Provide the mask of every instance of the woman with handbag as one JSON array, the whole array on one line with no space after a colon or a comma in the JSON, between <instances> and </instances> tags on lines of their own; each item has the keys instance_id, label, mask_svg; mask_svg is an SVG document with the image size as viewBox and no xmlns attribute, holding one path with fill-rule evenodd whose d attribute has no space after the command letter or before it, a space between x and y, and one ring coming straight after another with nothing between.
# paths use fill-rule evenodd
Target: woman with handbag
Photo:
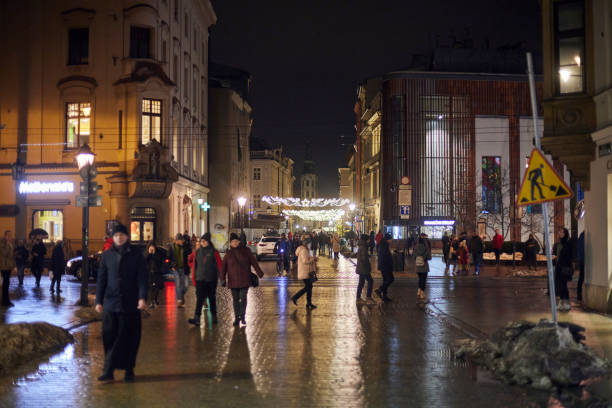
<instances>
[{"instance_id":1,"label":"woman with handbag","mask_svg":"<svg viewBox=\"0 0 612 408\"><path fill-rule=\"evenodd\" d=\"M559 297L559 302L557 307L559 311L570 311L571 307L569 299L569 291L567 285L568 281L571 281L573 273L572 260L572 250L569 238L569 234L568 230L564 228L560 233L559 240L556 245L555 274L555 282L556 296Z\"/></svg>"},{"instance_id":2,"label":"woman with handbag","mask_svg":"<svg viewBox=\"0 0 612 408\"><path fill-rule=\"evenodd\" d=\"M371 275L371 265L368 250L370 246L369 241L370 237L366 234L362 234L358 246L357 259L356 272L359 276L356 298L357 303L363 302L361 295L364 286L366 282L368 283L367 290L367 303L373 303L372 295L373 285L373 279Z\"/></svg>"},{"instance_id":3,"label":"woman with handbag","mask_svg":"<svg viewBox=\"0 0 612 408\"><path fill-rule=\"evenodd\" d=\"M432 259L431 251L431 247L428 241L426 234L421 234L418 239L413 254L415 261L415 268L418 278L417 302L426 302L425 290L426 288L426 280L429 269L428 261Z\"/></svg>"},{"instance_id":4,"label":"woman with handbag","mask_svg":"<svg viewBox=\"0 0 612 408\"><path fill-rule=\"evenodd\" d=\"M237 326L241 323L246 324L245 318L247 303L247 297L249 286L258 286L258 279L255 280L256 276L251 271L251 265L254 269L259 277L263 277L264 274L250 249L246 247L240 246L240 237L234 233L230 233L230 247L223 259L220 274L221 285L230 289L232 294L235 319L232 325Z\"/></svg>"},{"instance_id":5,"label":"woman with handbag","mask_svg":"<svg viewBox=\"0 0 612 408\"><path fill-rule=\"evenodd\" d=\"M297 307L297 300L306 293L307 299L306 309L314 309L317 307L312 302L312 293L313 283L317 280L316 271L316 263L318 258L311 255L309 248L311 241L310 237L306 236L302 241L302 243L296 250L298 269L298 279L301 279L304 283L304 287L290 298Z\"/></svg>"}]
</instances>

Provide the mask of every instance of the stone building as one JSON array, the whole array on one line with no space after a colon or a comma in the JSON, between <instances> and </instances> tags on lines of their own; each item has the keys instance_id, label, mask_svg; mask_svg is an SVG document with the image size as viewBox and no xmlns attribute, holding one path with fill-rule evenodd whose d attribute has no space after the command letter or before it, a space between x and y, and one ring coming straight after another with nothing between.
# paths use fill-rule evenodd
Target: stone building
<instances>
[{"instance_id":1,"label":"stone building","mask_svg":"<svg viewBox=\"0 0 612 408\"><path fill-rule=\"evenodd\" d=\"M24 237L31 228L47 228L51 238L71 241L73 247L80 246L81 210L74 206L80 180L73 153L87 142L95 154L102 206L91 210L90 233L93 247L101 245L106 231L116 220L129 225L133 242L165 241L177 232L201 233L205 231L205 215L197 205L198 198L206 201L208 192L207 137L208 29L217 19L209 0L68 1L26 1L0 3L0 48L3 52L3 62L0 66L0 125L0 166L5 169L0 175L0 187L5 193L1 199L0 228L14 230L18 237ZM10 168L21 169L21 163L25 164L22 177L11 177Z\"/></svg>"},{"instance_id":2,"label":"stone building","mask_svg":"<svg viewBox=\"0 0 612 408\"><path fill-rule=\"evenodd\" d=\"M209 169L214 176L210 180L210 228L214 244L219 247L223 246L229 237L229 232L240 232L241 225L247 227L249 208L252 204L251 200L249 175L250 167L250 158L249 139L251 135L252 122L251 118L252 110L248 102L251 83L251 75L242 70L218 64L210 63L209 95L210 99L210 114L209 125L210 144ZM238 201L241 196L247 199L245 206L241 208Z\"/></svg>"}]
</instances>

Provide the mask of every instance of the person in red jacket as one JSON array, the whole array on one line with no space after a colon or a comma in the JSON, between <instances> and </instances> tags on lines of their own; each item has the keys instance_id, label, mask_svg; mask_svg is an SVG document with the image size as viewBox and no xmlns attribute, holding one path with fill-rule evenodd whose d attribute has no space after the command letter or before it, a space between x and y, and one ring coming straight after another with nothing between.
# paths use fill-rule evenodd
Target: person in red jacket
<instances>
[{"instance_id":1,"label":"person in red jacket","mask_svg":"<svg viewBox=\"0 0 612 408\"><path fill-rule=\"evenodd\" d=\"M380 243L383 238L383 235L381 230L379 230L375 237L375 242L377 249Z\"/></svg>"},{"instance_id":2,"label":"person in red jacket","mask_svg":"<svg viewBox=\"0 0 612 408\"><path fill-rule=\"evenodd\" d=\"M230 236L230 248L226 253L223 259L220 274L220 278L222 286L226 286L231 289L235 319L233 325L237 326L241 323L246 325L245 315L247 304L247 294L252 281L251 265L254 269L259 277L263 277L264 274L257 262L251 250L240 245L240 237L233 232Z\"/></svg>"},{"instance_id":3,"label":"person in red jacket","mask_svg":"<svg viewBox=\"0 0 612 408\"><path fill-rule=\"evenodd\" d=\"M503 236L500 234L498 229L496 229L495 232L495 236L493 237L492 244L493 249L495 254L496 262L498 265L500 261L500 256L502 248L502 245L504 241Z\"/></svg>"},{"instance_id":4,"label":"person in red jacket","mask_svg":"<svg viewBox=\"0 0 612 408\"><path fill-rule=\"evenodd\" d=\"M200 247L200 242L196 241L194 250L191 253L188 257L188 261L187 259L189 269L191 272L192 282L195 288L196 283L194 274L195 260L195 256L197 251Z\"/></svg>"},{"instance_id":5,"label":"person in red jacket","mask_svg":"<svg viewBox=\"0 0 612 408\"><path fill-rule=\"evenodd\" d=\"M107 236L105 240L105 242L103 247L103 251L105 251L109 249L113 246L113 239L114 238Z\"/></svg>"}]
</instances>

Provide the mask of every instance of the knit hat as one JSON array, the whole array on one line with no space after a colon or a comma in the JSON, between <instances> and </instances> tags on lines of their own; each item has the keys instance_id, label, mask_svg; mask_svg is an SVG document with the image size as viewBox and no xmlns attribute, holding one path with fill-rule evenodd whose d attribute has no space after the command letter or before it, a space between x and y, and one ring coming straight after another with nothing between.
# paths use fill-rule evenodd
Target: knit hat
<instances>
[{"instance_id":1,"label":"knit hat","mask_svg":"<svg viewBox=\"0 0 612 408\"><path fill-rule=\"evenodd\" d=\"M384 235L384 239L387 240L393 239L392 238L392 237L391 233L387 233Z\"/></svg>"},{"instance_id":2,"label":"knit hat","mask_svg":"<svg viewBox=\"0 0 612 408\"><path fill-rule=\"evenodd\" d=\"M113 236L118 233L123 233L127 235L129 235L126 227L122 224L118 223L119 224L115 224L112 229L112 233L111 235Z\"/></svg>"},{"instance_id":3,"label":"knit hat","mask_svg":"<svg viewBox=\"0 0 612 408\"><path fill-rule=\"evenodd\" d=\"M231 233L229 239L230 242L234 240L240 240L239 236L235 233Z\"/></svg>"},{"instance_id":4,"label":"knit hat","mask_svg":"<svg viewBox=\"0 0 612 408\"><path fill-rule=\"evenodd\" d=\"M208 241L210 244L211 240L211 234L208 232L203 235L202 235L201 239L204 240Z\"/></svg>"}]
</instances>

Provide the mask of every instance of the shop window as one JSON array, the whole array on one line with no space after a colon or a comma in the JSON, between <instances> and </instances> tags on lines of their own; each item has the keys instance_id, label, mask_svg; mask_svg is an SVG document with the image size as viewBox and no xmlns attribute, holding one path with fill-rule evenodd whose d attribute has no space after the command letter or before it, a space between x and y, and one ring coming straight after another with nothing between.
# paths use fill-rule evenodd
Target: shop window
<instances>
[{"instance_id":1,"label":"shop window","mask_svg":"<svg viewBox=\"0 0 612 408\"><path fill-rule=\"evenodd\" d=\"M131 26L130 35L130 58L151 58L151 29L144 27Z\"/></svg>"},{"instance_id":2,"label":"shop window","mask_svg":"<svg viewBox=\"0 0 612 408\"><path fill-rule=\"evenodd\" d=\"M33 229L40 228L46 231L49 235L48 239L44 239L44 242L54 242L63 239L63 214L62 210L34 210L32 214L32 223Z\"/></svg>"},{"instance_id":3,"label":"shop window","mask_svg":"<svg viewBox=\"0 0 612 408\"><path fill-rule=\"evenodd\" d=\"M136 207L131 210L130 217L131 217L130 228L130 239L134 242L145 242L154 241L155 237L156 212L154 208L144 207Z\"/></svg>"},{"instance_id":4,"label":"shop window","mask_svg":"<svg viewBox=\"0 0 612 408\"><path fill-rule=\"evenodd\" d=\"M558 81L558 90L559 94L579 93L584 91L584 65L585 61L584 48L584 41L585 37L584 26L584 1L555 2L555 46Z\"/></svg>"},{"instance_id":5,"label":"shop window","mask_svg":"<svg viewBox=\"0 0 612 408\"><path fill-rule=\"evenodd\" d=\"M496 214L500 213L502 204L501 183L501 158L498 156L482 156L482 211Z\"/></svg>"},{"instance_id":6,"label":"shop window","mask_svg":"<svg viewBox=\"0 0 612 408\"><path fill-rule=\"evenodd\" d=\"M253 180L261 180L261 168L254 168L253 171Z\"/></svg>"},{"instance_id":7,"label":"shop window","mask_svg":"<svg viewBox=\"0 0 612 408\"><path fill-rule=\"evenodd\" d=\"M81 103L66 103L66 131L65 142L66 148L75 148L85 143L88 143L90 134L91 107L91 103L87 102Z\"/></svg>"},{"instance_id":8,"label":"shop window","mask_svg":"<svg viewBox=\"0 0 612 408\"><path fill-rule=\"evenodd\" d=\"M142 103L142 110L141 133L141 142L144 146L153 140L156 140L161 143L161 126L162 104L161 100L143 98Z\"/></svg>"},{"instance_id":9,"label":"shop window","mask_svg":"<svg viewBox=\"0 0 612 408\"><path fill-rule=\"evenodd\" d=\"M89 28L74 28L68 30L68 65L84 65L88 64L89 44Z\"/></svg>"}]
</instances>

